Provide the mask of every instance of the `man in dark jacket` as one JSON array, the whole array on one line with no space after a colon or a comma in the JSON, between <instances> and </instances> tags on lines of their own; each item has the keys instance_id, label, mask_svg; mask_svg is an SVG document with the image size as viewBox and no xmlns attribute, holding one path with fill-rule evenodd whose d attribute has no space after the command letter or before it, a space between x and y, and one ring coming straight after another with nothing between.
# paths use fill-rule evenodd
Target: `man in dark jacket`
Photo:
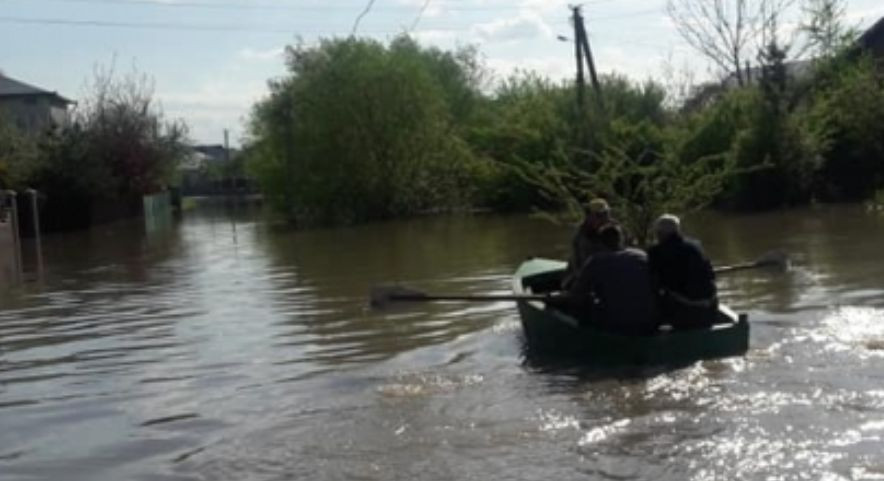
<instances>
[{"instance_id":1,"label":"man in dark jacket","mask_svg":"<svg viewBox=\"0 0 884 481\"><path fill-rule=\"evenodd\" d=\"M577 307L583 319L587 318L594 324L616 332L632 335L640 335L652 333L657 329L656 301L647 256L641 250L623 247L623 231L618 225L610 224L600 229L599 238L604 250L596 253L585 263L569 292L570 297L577 300Z\"/></svg>"},{"instance_id":2,"label":"man in dark jacket","mask_svg":"<svg viewBox=\"0 0 884 481\"><path fill-rule=\"evenodd\" d=\"M715 322L718 309L717 293L714 271L699 242L682 235L678 217L668 214L660 217L656 222L654 228L658 243L648 250L651 269L659 289L662 320L676 328L705 327Z\"/></svg>"}]
</instances>

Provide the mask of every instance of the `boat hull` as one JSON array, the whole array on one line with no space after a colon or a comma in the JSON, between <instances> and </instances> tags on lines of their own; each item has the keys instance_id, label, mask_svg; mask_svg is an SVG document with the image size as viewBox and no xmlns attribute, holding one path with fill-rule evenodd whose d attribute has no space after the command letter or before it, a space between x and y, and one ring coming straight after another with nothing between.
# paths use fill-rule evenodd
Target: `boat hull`
<instances>
[{"instance_id":1,"label":"boat hull","mask_svg":"<svg viewBox=\"0 0 884 481\"><path fill-rule=\"evenodd\" d=\"M719 323L707 329L675 330L663 328L652 336L627 336L614 333L578 321L575 317L538 301L518 301L518 307L529 354L583 359L598 365L670 365L691 363L700 360L744 355L749 346L749 324L745 316L738 316L725 305L719 308ZM514 276L513 289L516 295L549 291L560 279L565 266L563 262L545 259L531 259L522 264Z\"/></svg>"}]
</instances>

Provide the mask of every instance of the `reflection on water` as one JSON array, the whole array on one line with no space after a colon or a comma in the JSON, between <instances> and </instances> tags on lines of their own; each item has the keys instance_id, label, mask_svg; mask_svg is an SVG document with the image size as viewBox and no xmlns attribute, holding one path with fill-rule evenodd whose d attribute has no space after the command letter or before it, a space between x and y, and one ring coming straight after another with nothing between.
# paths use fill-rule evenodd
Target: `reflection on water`
<instances>
[{"instance_id":1,"label":"reflection on water","mask_svg":"<svg viewBox=\"0 0 884 481\"><path fill-rule=\"evenodd\" d=\"M396 282L435 292L478 293L507 291L511 272L526 256L564 256L571 232L523 217L428 218L348 228L294 232L262 223L257 207L207 204L168 229L146 233L140 223L114 225L44 240L45 279L0 294L0 479L534 479L544 477L642 479L872 479L883 474L884 398L880 373L884 363L884 263L878 260L884 234L884 218L853 207L830 207L744 217L704 214L686 222L720 265L750 260L775 247L791 252L797 268L787 273L743 271L720 278L722 297L754 320L752 348L745 358L699 363L684 369L602 373L581 367L539 367L521 363L519 322L512 304L413 304L379 312L368 309L366 295L372 285Z\"/></svg>"}]
</instances>

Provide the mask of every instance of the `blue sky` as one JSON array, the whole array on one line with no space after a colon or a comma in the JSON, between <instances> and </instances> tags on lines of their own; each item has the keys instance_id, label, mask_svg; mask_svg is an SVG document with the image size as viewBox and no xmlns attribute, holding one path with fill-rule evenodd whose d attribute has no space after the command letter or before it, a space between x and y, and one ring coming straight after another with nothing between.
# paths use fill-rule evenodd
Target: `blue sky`
<instances>
[{"instance_id":1,"label":"blue sky","mask_svg":"<svg viewBox=\"0 0 884 481\"><path fill-rule=\"evenodd\" d=\"M281 49L299 38L309 44L321 37L346 36L369 0L0 0L0 68L5 74L74 99L84 96L84 85L98 65L114 65L117 71L126 73L134 68L154 78L156 95L168 117L184 119L190 126L193 141L207 143L221 142L224 128L229 128L235 144L242 135L244 121L253 102L265 95L267 80L284 74ZM570 35L568 0L430 0L414 30L415 22L426 0L376 0L371 11L362 19L357 34L385 40L408 30L423 42L443 47L478 44L487 66L499 77L517 68L535 69L559 79L573 76L573 47L556 39L557 35ZM602 72L619 71L637 79L662 78L666 63L700 81L713 75L707 63L682 42L664 11L665 0L587 0L582 3L597 64ZM853 0L848 3L848 21L865 28L884 15L884 3L879 0Z\"/></svg>"}]
</instances>

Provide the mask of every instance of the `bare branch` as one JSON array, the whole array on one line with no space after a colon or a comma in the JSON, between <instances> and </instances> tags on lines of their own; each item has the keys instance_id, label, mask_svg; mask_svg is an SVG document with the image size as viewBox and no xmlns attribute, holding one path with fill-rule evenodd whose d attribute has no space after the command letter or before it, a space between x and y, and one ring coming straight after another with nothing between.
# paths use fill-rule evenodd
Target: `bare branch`
<instances>
[{"instance_id":1,"label":"bare branch","mask_svg":"<svg viewBox=\"0 0 884 481\"><path fill-rule=\"evenodd\" d=\"M794 4L794 0L668 0L667 12L679 33L686 42L720 69L724 76L733 75L740 86L745 82L744 62L749 59L766 43L775 38L777 19L781 13Z\"/></svg>"}]
</instances>

